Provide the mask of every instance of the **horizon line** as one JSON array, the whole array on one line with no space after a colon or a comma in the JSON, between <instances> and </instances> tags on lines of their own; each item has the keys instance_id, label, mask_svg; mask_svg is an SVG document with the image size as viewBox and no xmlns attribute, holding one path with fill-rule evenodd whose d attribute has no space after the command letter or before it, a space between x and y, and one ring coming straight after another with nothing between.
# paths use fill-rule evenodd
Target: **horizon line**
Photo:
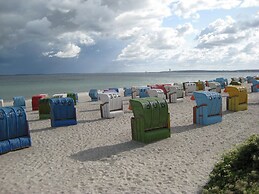
<instances>
[{"instance_id":1,"label":"horizon line","mask_svg":"<svg viewBox=\"0 0 259 194\"><path fill-rule=\"evenodd\" d=\"M163 73L180 72L259 72L259 69L241 69L239 70L176 70L158 71L147 71L133 72L135 71L129 72L96 72L80 73L76 72L66 73L25 73L7 74L0 74L0 76L7 76L24 75L50 75L67 74L115 74L132 73Z\"/></svg>"}]
</instances>

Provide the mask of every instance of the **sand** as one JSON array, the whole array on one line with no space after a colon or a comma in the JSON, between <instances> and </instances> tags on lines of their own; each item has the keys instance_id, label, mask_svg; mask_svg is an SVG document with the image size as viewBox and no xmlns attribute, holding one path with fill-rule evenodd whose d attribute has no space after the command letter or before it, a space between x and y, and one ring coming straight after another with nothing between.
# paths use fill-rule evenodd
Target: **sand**
<instances>
[{"instance_id":1,"label":"sand","mask_svg":"<svg viewBox=\"0 0 259 194\"><path fill-rule=\"evenodd\" d=\"M251 135L259 133L259 93L250 93L249 98L249 109L245 111L235 112L226 111L226 98L223 98L223 122L207 126L194 125L192 118L192 107L196 104L188 97L176 103L168 105L171 117L171 137L160 141L145 145L131 140L131 132L130 119L134 114L128 110L128 100L124 101L124 115L113 119L100 119L99 102L90 102L90 98L85 94L79 94L79 102L76 106L78 124L73 126L51 128L49 120L38 120L38 111L31 111L31 101L27 99L27 114L32 140L32 147L0 155L0 193L103 193L189 193L199 193L204 184L208 181L210 172L223 153L231 148L236 144L243 141Z\"/></svg>"}]
</instances>

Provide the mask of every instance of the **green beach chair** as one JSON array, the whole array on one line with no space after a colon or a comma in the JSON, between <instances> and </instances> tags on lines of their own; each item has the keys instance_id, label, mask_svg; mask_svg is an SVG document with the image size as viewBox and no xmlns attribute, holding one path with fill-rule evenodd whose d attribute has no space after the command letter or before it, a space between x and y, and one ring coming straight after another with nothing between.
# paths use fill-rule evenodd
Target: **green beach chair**
<instances>
[{"instance_id":1,"label":"green beach chair","mask_svg":"<svg viewBox=\"0 0 259 194\"><path fill-rule=\"evenodd\" d=\"M76 105L77 98L77 94L75 93L67 93L67 97L69 97L73 99L74 101L74 105Z\"/></svg>"},{"instance_id":2,"label":"green beach chair","mask_svg":"<svg viewBox=\"0 0 259 194\"><path fill-rule=\"evenodd\" d=\"M131 118L132 140L139 141L144 143L148 143L156 141L170 137L171 132L170 131L170 117L168 111L168 106L166 100L161 98L151 97L145 97L147 98L131 99L130 101L130 105L133 111L134 117Z\"/></svg>"},{"instance_id":3,"label":"green beach chair","mask_svg":"<svg viewBox=\"0 0 259 194\"><path fill-rule=\"evenodd\" d=\"M50 98L43 98L39 100L39 119L48 119L52 118L50 116L50 103L49 105Z\"/></svg>"}]
</instances>

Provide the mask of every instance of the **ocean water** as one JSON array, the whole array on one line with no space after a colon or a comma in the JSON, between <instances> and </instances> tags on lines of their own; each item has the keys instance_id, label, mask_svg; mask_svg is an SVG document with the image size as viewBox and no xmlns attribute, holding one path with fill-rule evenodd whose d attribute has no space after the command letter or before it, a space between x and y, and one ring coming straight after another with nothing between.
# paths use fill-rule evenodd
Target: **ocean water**
<instances>
[{"instance_id":1,"label":"ocean water","mask_svg":"<svg viewBox=\"0 0 259 194\"><path fill-rule=\"evenodd\" d=\"M40 75L0 75L0 98L10 102L14 96L23 96L28 99L36 94L43 93L50 95L57 93L80 92L88 92L91 88L101 89L105 89L111 87L121 87L119 88L130 86L146 86L147 84L166 83L182 82L191 81L206 80L210 80L214 79L218 77L222 77L226 78L230 80L232 76L233 77L243 77L250 76L259 75L259 71L257 72L226 72L224 71L220 72L174 72L130 73L109 73L87 74L62 74Z\"/></svg>"}]
</instances>

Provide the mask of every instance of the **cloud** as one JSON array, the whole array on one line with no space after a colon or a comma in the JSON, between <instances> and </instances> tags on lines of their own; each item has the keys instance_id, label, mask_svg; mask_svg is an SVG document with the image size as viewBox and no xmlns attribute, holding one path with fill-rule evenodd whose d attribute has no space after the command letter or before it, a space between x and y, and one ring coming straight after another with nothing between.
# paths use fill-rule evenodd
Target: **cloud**
<instances>
[{"instance_id":1,"label":"cloud","mask_svg":"<svg viewBox=\"0 0 259 194\"><path fill-rule=\"evenodd\" d=\"M138 37L131 43L124 48L121 53L118 57L117 59L118 61L123 60L128 60L126 61L135 60L149 60L166 59L170 58L171 54L169 52L180 47L184 44L184 40L183 37L179 37L178 35L178 31L170 28L161 28L151 32Z\"/></svg>"},{"instance_id":2,"label":"cloud","mask_svg":"<svg viewBox=\"0 0 259 194\"><path fill-rule=\"evenodd\" d=\"M80 31L75 31L77 32L67 32L59 35L55 41L57 42L49 42L49 44L48 44L51 49L51 51L43 52L42 54L45 56L54 57L52 56L63 58L67 58L78 57L79 54L81 50L82 49L78 46L88 46L93 45L96 43L95 42L90 36L85 33ZM60 48L64 50L58 51L57 52L54 50L60 50Z\"/></svg>"},{"instance_id":3,"label":"cloud","mask_svg":"<svg viewBox=\"0 0 259 194\"><path fill-rule=\"evenodd\" d=\"M25 29L26 33L38 34L39 35L44 35L48 34L50 29L49 29L51 25L50 21L45 17L41 18L43 19L39 19L31 21L30 21L26 24Z\"/></svg>"},{"instance_id":4,"label":"cloud","mask_svg":"<svg viewBox=\"0 0 259 194\"><path fill-rule=\"evenodd\" d=\"M54 56L62 58L70 58L77 57L79 54L81 50L79 46L78 48L78 46L71 43L70 43L68 44L67 44L63 51L60 51L55 54L54 54L50 56Z\"/></svg>"},{"instance_id":5,"label":"cloud","mask_svg":"<svg viewBox=\"0 0 259 194\"><path fill-rule=\"evenodd\" d=\"M176 28L176 29L178 32L179 36L187 35L188 34L195 33L196 31L193 27L191 23L187 23L183 25L178 25Z\"/></svg>"},{"instance_id":6,"label":"cloud","mask_svg":"<svg viewBox=\"0 0 259 194\"><path fill-rule=\"evenodd\" d=\"M65 64L65 60L75 60L84 64L87 58L93 64L96 60L101 64L106 64L119 66L140 64L154 68L178 64L186 68L194 67L187 64L194 64L200 68L202 63L212 67L217 64L226 63L230 65L236 62L244 64L246 59L251 64L255 64L258 59L258 38L259 14L249 18L234 19L233 15L228 17L219 15L217 19L209 24L202 23L205 19L198 16L201 11L212 10L218 11L235 9L241 12L249 7L259 6L257 0L209 0L190 1L184 0L145 0L141 1L131 0L56 0L45 1L41 0L14 0L0 2L0 42L0 59L6 59L5 64L10 63L22 56L35 59L30 61L36 61L45 60L49 62ZM199 30L199 22L206 28ZM34 54L30 56L31 51L24 51L32 48ZM165 26L167 20L173 21L169 25ZM105 44L107 49L103 53L103 48ZM102 60L110 59L104 63ZM98 55L94 51L99 50ZM106 69L114 69L107 66ZM105 59L102 58L105 54Z\"/></svg>"},{"instance_id":7,"label":"cloud","mask_svg":"<svg viewBox=\"0 0 259 194\"><path fill-rule=\"evenodd\" d=\"M191 17L198 20L199 16L198 12L204 10L223 9L229 9L234 8L240 5L242 1L240 0L233 0L229 1L221 0L209 0L211 1L206 0L192 1L183 0L175 3L173 3L173 5L172 10L174 14L180 17L186 18L190 18Z\"/></svg>"},{"instance_id":8,"label":"cloud","mask_svg":"<svg viewBox=\"0 0 259 194\"><path fill-rule=\"evenodd\" d=\"M257 0L244 0L240 6L241 7L247 8L248 7L254 7L259 6L259 1Z\"/></svg>"},{"instance_id":9,"label":"cloud","mask_svg":"<svg viewBox=\"0 0 259 194\"><path fill-rule=\"evenodd\" d=\"M251 38L255 36L254 32L258 32L259 28L259 19L256 14L256 16L248 22L236 21L235 21L232 17L228 16L224 19L218 19L214 22L210 24L204 29L201 32L197 37L197 39L198 43L197 48L209 48L234 44L241 43L245 40L244 44L250 41Z\"/></svg>"}]
</instances>

